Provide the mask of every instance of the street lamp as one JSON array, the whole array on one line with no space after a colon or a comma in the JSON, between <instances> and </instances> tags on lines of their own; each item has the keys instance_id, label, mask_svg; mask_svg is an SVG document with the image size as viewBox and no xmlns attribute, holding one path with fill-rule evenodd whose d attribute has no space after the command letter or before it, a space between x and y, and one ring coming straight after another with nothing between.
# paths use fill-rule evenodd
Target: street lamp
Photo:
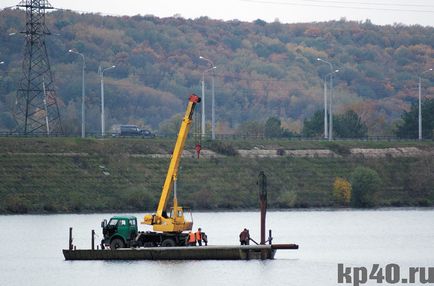
<instances>
[{"instance_id":1,"label":"street lamp","mask_svg":"<svg viewBox=\"0 0 434 286\"><path fill-rule=\"evenodd\" d=\"M81 137L84 138L85 138L85 58L83 54L78 52L71 49L70 48L69 53L72 53L80 55L82 58L83 63L82 66L82 118Z\"/></svg>"},{"instance_id":2,"label":"street lamp","mask_svg":"<svg viewBox=\"0 0 434 286\"><path fill-rule=\"evenodd\" d=\"M105 135L105 122L104 103L104 71L111 70L109 69L113 69L117 66L114 65L113 66L106 68L102 68L100 65L98 72L101 78L101 136L104 137Z\"/></svg>"},{"instance_id":3,"label":"street lamp","mask_svg":"<svg viewBox=\"0 0 434 286\"><path fill-rule=\"evenodd\" d=\"M202 137L205 137L205 85L205 73L206 73L217 68L213 63L212 61L204 57L200 56L199 58L207 61L211 64L211 68L207 69L202 72L202 100L201 98L202 104L202 115L201 120L202 118L202 131ZM215 138L215 112L214 105L215 101L214 88L214 74L213 72L212 81L212 132L212 140L216 139Z\"/></svg>"},{"instance_id":4,"label":"street lamp","mask_svg":"<svg viewBox=\"0 0 434 286\"><path fill-rule=\"evenodd\" d=\"M418 139L421 140L422 140L422 121L421 102L421 79L423 74L428 72L433 71L433 68L429 68L431 69L426 70L419 74L418 78L419 82L418 83Z\"/></svg>"},{"instance_id":5,"label":"street lamp","mask_svg":"<svg viewBox=\"0 0 434 286\"><path fill-rule=\"evenodd\" d=\"M0 65L3 65L5 62L4 61L0 61Z\"/></svg>"},{"instance_id":6,"label":"street lamp","mask_svg":"<svg viewBox=\"0 0 434 286\"><path fill-rule=\"evenodd\" d=\"M215 98L214 79L214 70L217 68L211 60L202 56L199 57L199 58L208 62L209 62L212 68L211 69L213 70L212 77L212 102L211 107L212 111L211 118L211 124L212 140L215 140Z\"/></svg>"},{"instance_id":7,"label":"street lamp","mask_svg":"<svg viewBox=\"0 0 434 286\"><path fill-rule=\"evenodd\" d=\"M339 72L338 68L337 70L334 71L325 75L324 80L324 113L325 111L324 118L324 136L326 140L328 136L327 120L327 79L330 75L330 77L334 76L332 75ZM332 108L331 107L332 95L331 93L330 100L330 113ZM332 128L332 123L330 126L330 129ZM330 135L332 131L330 130Z\"/></svg>"},{"instance_id":8,"label":"street lamp","mask_svg":"<svg viewBox=\"0 0 434 286\"><path fill-rule=\"evenodd\" d=\"M328 137L329 141L332 141L333 139L333 114L332 109L333 89L333 74L336 72L338 72L338 70L334 71L332 63L329 62L320 58L317 58L317 61L320 61L325 63L329 65L330 67L330 92L329 116L329 123L330 121L329 128L329 132ZM325 116L325 122L326 120L326 115ZM326 110L325 109L325 114L326 114Z\"/></svg>"},{"instance_id":9,"label":"street lamp","mask_svg":"<svg viewBox=\"0 0 434 286\"><path fill-rule=\"evenodd\" d=\"M328 128L327 111L327 76L328 76L327 74L324 78L324 138L327 139L328 137Z\"/></svg>"}]
</instances>

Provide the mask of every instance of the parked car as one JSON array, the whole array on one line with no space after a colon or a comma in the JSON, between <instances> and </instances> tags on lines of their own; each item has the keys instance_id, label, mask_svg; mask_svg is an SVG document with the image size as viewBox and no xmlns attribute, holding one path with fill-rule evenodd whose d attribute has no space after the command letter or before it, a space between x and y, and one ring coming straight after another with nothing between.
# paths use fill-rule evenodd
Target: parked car
<instances>
[{"instance_id":1,"label":"parked car","mask_svg":"<svg viewBox=\"0 0 434 286\"><path fill-rule=\"evenodd\" d=\"M120 136L129 137L127 136L135 137L139 136L145 138L151 138L155 137L155 134L148 130L143 129L143 130L138 127L139 126L133 125L120 125L120 132L118 133L114 133L113 136L115 137Z\"/></svg>"}]
</instances>

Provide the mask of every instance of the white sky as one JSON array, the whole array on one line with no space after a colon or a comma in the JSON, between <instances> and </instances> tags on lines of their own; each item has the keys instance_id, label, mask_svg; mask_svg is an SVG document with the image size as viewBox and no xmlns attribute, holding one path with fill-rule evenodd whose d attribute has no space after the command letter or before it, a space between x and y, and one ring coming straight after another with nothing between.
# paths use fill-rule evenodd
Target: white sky
<instances>
[{"instance_id":1,"label":"white sky","mask_svg":"<svg viewBox=\"0 0 434 286\"><path fill-rule=\"evenodd\" d=\"M154 15L160 17L167 17L179 14L185 18L197 18L201 16L207 16L214 19L230 20L235 19L243 21L252 21L259 18L272 23L277 17L281 23L314 22L333 20L338 20L344 17L348 20L363 20L370 19L373 23L382 25L398 23L409 24L419 24L425 26L434 26L434 0L301 0L217 0L213 1L203 0L159 0L155 1L143 0L125 0L119 1L97 0L48 0L54 7L86 12L90 12L114 15ZM22 0L0 0L0 8L10 7L17 4Z\"/></svg>"}]
</instances>

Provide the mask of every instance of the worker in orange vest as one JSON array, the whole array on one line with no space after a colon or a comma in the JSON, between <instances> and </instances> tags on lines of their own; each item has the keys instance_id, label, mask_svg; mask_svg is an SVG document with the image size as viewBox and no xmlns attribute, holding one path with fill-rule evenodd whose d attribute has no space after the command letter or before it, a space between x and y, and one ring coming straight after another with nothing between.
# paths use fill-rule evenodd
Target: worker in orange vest
<instances>
[{"instance_id":1,"label":"worker in orange vest","mask_svg":"<svg viewBox=\"0 0 434 286\"><path fill-rule=\"evenodd\" d=\"M202 246L202 235L201 228L198 228L198 230L195 234L196 241L197 241L199 246Z\"/></svg>"},{"instance_id":2,"label":"worker in orange vest","mask_svg":"<svg viewBox=\"0 0 434 286\"><path fill-rule=\"evenodd\" d=\"M196 234L191 231L190 231L188 235L188 245L191 246L196 246Z\"/></svg>"}]
</instances>

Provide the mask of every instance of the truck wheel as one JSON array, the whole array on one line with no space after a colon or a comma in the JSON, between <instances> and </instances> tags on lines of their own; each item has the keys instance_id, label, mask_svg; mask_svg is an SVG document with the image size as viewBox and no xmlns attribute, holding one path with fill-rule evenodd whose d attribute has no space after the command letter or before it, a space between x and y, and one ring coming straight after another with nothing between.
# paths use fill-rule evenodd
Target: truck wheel
<instances>
[{"instance_id":1,"label":"truck wheel","mask_svg":"<svg viewBox=\"0 0 434 286\"><path fill-rule=\"evenodd\" d=\"M125 246L125 245L122 239L116 238L112 240L110 244L110 248L113 250L120 248L124 248Z\"/></svg>"},{"instance_id":2,"label":"truck wheel","mask_svg":"<svg viewBox=\"0 0 434 286\"><path fill-rule=\"evenodd\" d=\"M161 244L162 247L172 247L176 245L175 241L172 239L169 238L164 240L163 241Z\"/></svg>"}]
</instances>

